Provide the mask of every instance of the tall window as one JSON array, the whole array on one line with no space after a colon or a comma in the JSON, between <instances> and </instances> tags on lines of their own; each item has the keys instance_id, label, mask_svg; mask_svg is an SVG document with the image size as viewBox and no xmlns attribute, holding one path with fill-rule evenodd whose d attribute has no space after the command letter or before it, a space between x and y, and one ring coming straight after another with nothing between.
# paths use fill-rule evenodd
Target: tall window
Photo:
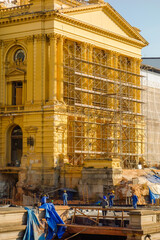
<instances>
[{"instance_id":1,"label":"tall window","mask_svg":"<svg viewBox=\"0 0 160 240\"><path fill-rule=\"evenodd\" d=\"M12 105L21 105L22 103L22 82L13 82L12 85Z\"/></svg>"},{"instance_id":2,"label":"tall window","mask_svg":"<svg viewBox=\"0 0 160 240\"><path fill-rule=\"evenodd\" d=\"M14 127L11 133L11 165L14 166L18 166L16 167L20 166L22 154L23 136L21 128L18 125Z\"/></svg>"}]
</instances>

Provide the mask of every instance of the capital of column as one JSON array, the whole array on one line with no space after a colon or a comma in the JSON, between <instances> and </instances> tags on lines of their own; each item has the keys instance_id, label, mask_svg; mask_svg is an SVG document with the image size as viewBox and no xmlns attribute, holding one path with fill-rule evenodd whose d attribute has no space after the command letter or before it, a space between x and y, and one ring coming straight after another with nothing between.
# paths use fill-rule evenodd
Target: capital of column
<instances>
[{"instance_id":1,"label":"capital of column","mask_svg":"<svg viewBox=\"0 0 160 240\"><path fill-rule=\"evenodd\" d=\"M0 40L0 47L4 46L3 45L3 40Z\"/></svg>"},{"instance_id":2,"label":"capital of column","mask_svg":"<svg viewBox=\"0 0 160 240\"><path fill-rule=\"evenodd\" d=\"M33 42L34 40L34 35L31 35L27 37L27 42Z\"/></svg>"},{"instance_id":3,"label":"capital of column","mask_svg":"<svg viewBox=\"0 0 160 240\"><path fill-rule=\"evenodd\" d=\"M142 64L140 63L144 60L140 59L137 59L137 63L140 64Z\"/></svg>"},{"instance_id":4,"label":"capital of column","mask_svg":"<svg viewBox=\"0 0 160 240\"><path fill-rule=\"evenodd\" d=\"M38 35L34 35L34 38L38 41L42 41L46 40L47 35L45 34L36 34Z\"/></svg>"},{"instance_id":5,"label":"capital of column","mask_svg":"<svg viewBox=\"0 0 160 240\"><path fill-rule=\"evenodd\" d=\"M88 46L90 50L91 52L95 46L95 45L89 43Z\"/></svg>"},{"instance_id":6,"label":"capital of column","mask_svg":"<svg viewBox=\"0 0 160 240\"><path fill-rule=\"evenodd\" d=\"M64 42L65 39L66 41L66 36L58 34L58 41Z\"/></svg>"},{"instance_id":7,"label":"capital of column","mask_svg":"<svg viewBox=\"0 0 160 240\"><path fill-rule=\"evenodd\" d=\"M113 59L118 59L118 58L120 54L117 52L111 50L109 53L110 53L110 58Z\"/></svg>"},{"instance_id":8,"label":"capital of column","mask_svg":"<svg viewBox=\"0 0 160 240\"><path fill-rule=\"evenodd\" d=\"M90 44L86 42L82 42L82 46L85 48L87 48L89 45Z\"/></svg>"},{"instance_id":9,"label":"capital of column","mask_svg":"<svg viewBox=\"0 0 160 240\"><path fill-rule=\"evenodd\" d=\"M51 40L52 39L57 39L59 36L59 34L55 33L50 33L48 35L47 33L47 37Z\"/></svg>"}]
</instances>

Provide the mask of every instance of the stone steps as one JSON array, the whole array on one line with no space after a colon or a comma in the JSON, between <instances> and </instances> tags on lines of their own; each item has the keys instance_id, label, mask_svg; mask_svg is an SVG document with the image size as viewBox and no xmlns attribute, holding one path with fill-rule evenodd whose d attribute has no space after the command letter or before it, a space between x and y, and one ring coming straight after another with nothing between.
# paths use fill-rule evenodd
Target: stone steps
<instances>
[{"instance_id":1,"label":"stone steps","mask_svg":"<svg viewBox=\"0 0 160 240\"><path fill-rule=\"evenodd\" d=\"M7 207L9 208L0 208L0 239L3 240L8 240L12 239L16 240L20 240L23 238L24 232L26 228L27 218L27 211L23 208L19 208L17 207L13 208Z\"/></svg>"},{"instance_id":2,"label":"stone steps","mask_svg":"<svg viewBox=\"0 0 160 240\"><path fill-rule=\"evenodd\" d=\"M7 208L0 208L0 240L12 240L10 239L18 240L22 240L26 228L27 220L27 210L21 207L17 207L13 208L9 207ZM57 206L56 209L59 215L60 215L69 208L66 206ZM42 208L41 210L40 208L39 213L36 214L39 219L41 219L45 217L45 212Z\"/></svg>"},{"instance_id":3,"label":"stone steps","mask_svg":"<svg viewBox=\"0 0 160 240\"><path fill-rule=\"evenodd\" d=\"M23 238L24 233L26 228L26 225L10 225L10 224L7 226L0 226L0 239L3 240L8 240L12 239L17 240L22 240Z\"/></svg>"}]
</instances>

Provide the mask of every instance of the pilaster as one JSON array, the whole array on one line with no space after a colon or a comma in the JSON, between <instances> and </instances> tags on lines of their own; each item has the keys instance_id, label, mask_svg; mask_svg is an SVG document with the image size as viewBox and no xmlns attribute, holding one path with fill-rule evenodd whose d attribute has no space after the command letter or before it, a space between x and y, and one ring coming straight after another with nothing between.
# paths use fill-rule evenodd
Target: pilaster
<instances>
[{"instance_id":1,"label":"pilaster","mask_svg":"<svg viewBox=\"0 0 160 240\"><path fill-rule=\"evenodd\" d=\"M87 48L88 44L86 43L82 43L82 60L88 61L87 60ZM81 84L81 85L83 89L87 89L88 91L88 79L86 78L84 78L80 81L82 81ZM88 93L82 93L82 103L84 104L88 104ZM81 65L82 71L83 74L87 74L87 68L88 64L86 62L82 62L82 67Z\"/></svg>"},{"instance_id":2,"label":"pilaster","mask_svg":"<svg viewBox=\"0 0 160 240\"><path fill-rule=\"evenodd\" d=\"M93 59L93 45L91 44L88 45L89 53L89 62L93 62L92 57ZM93 75L93 64L88 64L88 73L89 75ZM89 86L89 90L92 90L93 88L93 79L88 79L89 83L88 82ZM93 95L91 94L89 94L89 105L92 105L93 97Z\"/></svg>"},{"instance_id":3,"label":"pilaster","mask_svg":"<svg viewBox=\"0 0 160 240\"><path fill-rule=\"evenodd\" d=\"M136 68L136 60L135 57L132 61L132 64L133 66L132 65L133 73L137 74L135 73L137 73ZM133 89L129 90L131 91L131 90L134 92L132 94L134 99L138 99L136 98L137 92L135 88ZM135 85L136 85L137 76L132 76L132 84ZM133 104L133 111L136 112L137 110L136 111L137 103L135 102L131 103Z\"/></svg>"},{"instance_id":4,"label":"pilaster","mask_svg":"<svg viewBox=\"0 0 160 240\"><path fill-rule=\"evenodd\" d=\"M5 60L3 60L4 44L2 40L0 42L0 104L4 104L5 102L5 91L4 86L5 88L4 81L4 66L3 61Z\"/></svg>"},{"instance_id":5,"label":"pilaster","mask_svg":"<svg viewBox=\"0 0 160 240\"><path fill-rule=\"evenodd\" d=\"M141 59L136 59L136 74L140 75L140 71ZM136 98L137 100L141 100L141 90L136 90ZM141 85L141 80L139 76L137 76L136 79L136 86L140 87ZM137 103L137 113L141 113L141 104L139 103Z\"/></svg>"},{"instance_id":6,"label":"pilaster","mask_svg":"<svg viewBox=\"0 0 160 240\"><path fill-rule=\"evenodd\" d=\"M44 102L46 99L46 90L47 85L46 81L47 67L47 60L46 41L46 35L44 34L40 34L35 36L35 56L34 60L35 66L35 71L34 90L34 103L39 103L42 101Z\"/></svg>"},{"instance_id":7,"label":"pilaster","mask_svg":"<svg viewBox=\"0 0 160 240\"><path fill-rule=\"evenodd\" d=\"M48 36L50 40L50 54L49 71L49 101L56 101L57 99L57 39L58 35L56 34L49 34Z\"/></svg>"},{"instance_id":8,"label":"pilaster","mask_svg":"<svg viewBox=\"0 0 160 240\"><path fill-rule=\"evenodd\" d=\"M64 36L60 35L57 42L57 99L62 102L63 102L63 50Z\"/></svg>"},{"instance_id":9,"label":"pilaster","mask_svg":"<svg viewBox=\"0 0 160 240\"><path fill-rule=\"evenodd\" d=\"M34 95L34 36L29 36L27 39L28 50L27 57L27 103L33 103Z\"/></svg>"},{"instance_id":10,"label":"pilaster","mask_svg":"<svg viewBox=\"0 0 160 240\"><path fill-rule=\"evenodd\" d=\"M119 85L116 85L117 80L118 82L118 71L115 71L115 69L118 69L118 53L112 51L110 52L110 56L109 65L110 65L112 69L110 71L110 77L115 83L113 84L109 84L110 88L109 86L108 94L110 95L110 98L107 99L108 101L109 108L114 109L118 109L120 105L120 99L118 98L120 87ZM113 149L114 154L115 153L118 153L119 149L119 142L115 139L117 139L121 136L118 136L118 135L120 131L120 128L118 132L116 128L115 127L115 121L116 123L120 120L116 117L120 117L118 115L114 115L114 118L112 118L113 124L111 125L110 126L111 131L110 132L112 138L116 140L113 141L115 142L111 141L108 149Z\"/></svg>"}]
</instances>

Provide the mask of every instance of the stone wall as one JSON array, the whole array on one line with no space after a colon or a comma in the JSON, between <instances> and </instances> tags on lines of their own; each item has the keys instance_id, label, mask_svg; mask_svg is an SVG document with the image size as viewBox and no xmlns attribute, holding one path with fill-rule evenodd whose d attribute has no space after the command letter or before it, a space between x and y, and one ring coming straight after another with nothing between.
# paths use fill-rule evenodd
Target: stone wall
<instances>
[{"instance_id":1,"label":"stone wall","mask_svg":"<svg viewBox=\"0 0 160 240\"><path fill-rule=\"evenodd\" d=\"M114 186L117 182L121 180L122 176L122 169L120 168L115 169L109 168L83 168L82 173L82 177L79 183L78 189L79 191L80 197L82 197L88 195L88 198L97 199L105 194L107 194L108 191L114 188Z\"/></svg>"}]
</instances>

